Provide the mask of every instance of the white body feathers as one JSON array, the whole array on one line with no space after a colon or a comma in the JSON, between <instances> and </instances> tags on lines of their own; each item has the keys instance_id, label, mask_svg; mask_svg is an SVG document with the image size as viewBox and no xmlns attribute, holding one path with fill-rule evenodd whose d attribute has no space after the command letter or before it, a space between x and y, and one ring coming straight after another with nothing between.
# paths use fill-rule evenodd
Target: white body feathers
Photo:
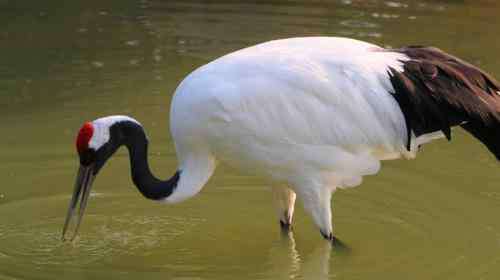
<instances>
[{"instance_id":1,"label":"white body feathers","mask_svg":"<svg viewBox=\"0 0 500 280\"><path fill-rule=\"evenodd\" d=\"M171 131L176 143L180 160L195 147L221 160L246 171L264 174L275 180L286 182L294 186L307 185L307 180L332 188L359 185L363 176L376 173L380 167L380 160L414 156L416 148L406 151L406 128L403 115L396 101L390 94L393 90L387 72L389 67L401 70L401 61L409 59L400 53L382 52L378 46L346 38L317 37L287 39L268 42L232 53L201 67L189 75L178 88L173 99L171 115Z\"/></svg>"}]
</instances>

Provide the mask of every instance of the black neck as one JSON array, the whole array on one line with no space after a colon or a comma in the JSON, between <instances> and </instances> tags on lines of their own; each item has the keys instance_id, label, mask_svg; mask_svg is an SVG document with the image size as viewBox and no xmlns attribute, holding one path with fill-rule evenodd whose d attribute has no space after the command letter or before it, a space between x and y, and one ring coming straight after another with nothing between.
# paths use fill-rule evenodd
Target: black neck
<instances>
[{"instance_id":1,"label":"black neck","mask_svg":"<svg viewBox=\"0 0 500 280\"><path fill-rule=\"evenodd\" d=\"M169 179L165 181L158 179L152 174L149 166L147 157L148 153L148 141L142 126L133 122L121 122L119 125L119 129L123 143L129 149L132 179L139 191L148 199L159 200L163 199L171 195L175 189L180 178L180 171L178 171Z\"/></svg>"}]
</instances>

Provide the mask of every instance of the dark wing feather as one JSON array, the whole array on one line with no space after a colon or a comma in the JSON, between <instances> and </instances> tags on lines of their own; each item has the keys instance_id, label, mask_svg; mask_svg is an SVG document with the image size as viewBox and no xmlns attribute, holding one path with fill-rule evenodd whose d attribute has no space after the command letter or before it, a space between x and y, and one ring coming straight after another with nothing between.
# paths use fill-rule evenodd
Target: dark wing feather
<instances>
[{"instance_id":1,"label":"dark wing feather","mask_svg":"<svg viewBox=\"0 0 500 280\"><path fill-rule=\"evenodd\" d=\"M416 136L437 131L442 131L449 141L451 137L451 127L459 125L487 146L490 151L500 160L500 84L492 77L478 68L436 48L418 47L409 47L398 49L392 49L387 51L403 53L411 59L403 62L403 73L391 68L389 70L389 76L394 89L393 95L401 107L406 122L408 136L407 149L410 150L411 130Z\"/></svg>"}]
</instances>

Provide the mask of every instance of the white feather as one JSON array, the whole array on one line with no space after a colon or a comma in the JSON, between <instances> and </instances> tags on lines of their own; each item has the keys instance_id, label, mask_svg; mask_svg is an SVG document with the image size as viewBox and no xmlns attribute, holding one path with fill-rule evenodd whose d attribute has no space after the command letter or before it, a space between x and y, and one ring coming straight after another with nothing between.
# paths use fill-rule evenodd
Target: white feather
<instances>
[{"instance_id":1,"label":"white feather","mask_svg":"<svg viewBox=\"0 0 500 280\"><path fill-rule=\"evenodd\" d=\"M110 135L110 127L114 124L118 122L125 121L131 121L140 125L142 125L134 119L127 116L117 115L111 116L104 117L97 119L92 122L93 129L93 134L89 142L89 148L97 150L103 145L109 141Z\"/></svg>"},{"instance_id":2,"label":"white feather","mask_svg":"<svg viewBox=\"0 0 500 280\"><path fill-rule=\"evenodd\" d=\"M410 154L406 149L406 128L403 115L397 103L390 93L393 89L387 73L390 66L402 72L402 61L409 60L405 55L384 51L376 45L345 38L316 37L312 38L298 38L272 41L232 53L201 67L188 76L178 88L173 99L171 114L171 131L177 146L181 143L190 147L176 150L181 159L193 147L198 147L220 160L250 172L268 175L272 179L298 185L305 177L333 188L360 185L363 176L377 173L380 167L380 160L414 156L415 148Z\"/></svg>"}]
</instances>

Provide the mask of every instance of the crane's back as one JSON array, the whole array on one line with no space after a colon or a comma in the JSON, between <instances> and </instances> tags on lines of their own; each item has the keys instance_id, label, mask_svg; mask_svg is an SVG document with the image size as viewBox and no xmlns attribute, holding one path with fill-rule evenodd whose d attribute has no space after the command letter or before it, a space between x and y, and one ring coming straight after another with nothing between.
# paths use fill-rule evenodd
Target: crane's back
<instances>
[{"instance_id":1,"label":"crane's back","mask_svg":"<svg viewBox=\"0 0 500 280\"><path fill-rule=\"evenodd\" d=\"M404 125L401 111L390 93L392 87L384 69L402 67L398 59L405 59L401 54L385 52L375 45L349 39L320 37L316 38L299 38L273 41L231 53L197 69L184 80L176 91L171 112L171 130L177 145L206 146L217 158L235 165L258 172L270 173L274 177L288 176L292 172L306 169L365 175L375 173L379 167L378 159L393 158L409 153L404 149Z\"/></svg>"}]
</instances>

